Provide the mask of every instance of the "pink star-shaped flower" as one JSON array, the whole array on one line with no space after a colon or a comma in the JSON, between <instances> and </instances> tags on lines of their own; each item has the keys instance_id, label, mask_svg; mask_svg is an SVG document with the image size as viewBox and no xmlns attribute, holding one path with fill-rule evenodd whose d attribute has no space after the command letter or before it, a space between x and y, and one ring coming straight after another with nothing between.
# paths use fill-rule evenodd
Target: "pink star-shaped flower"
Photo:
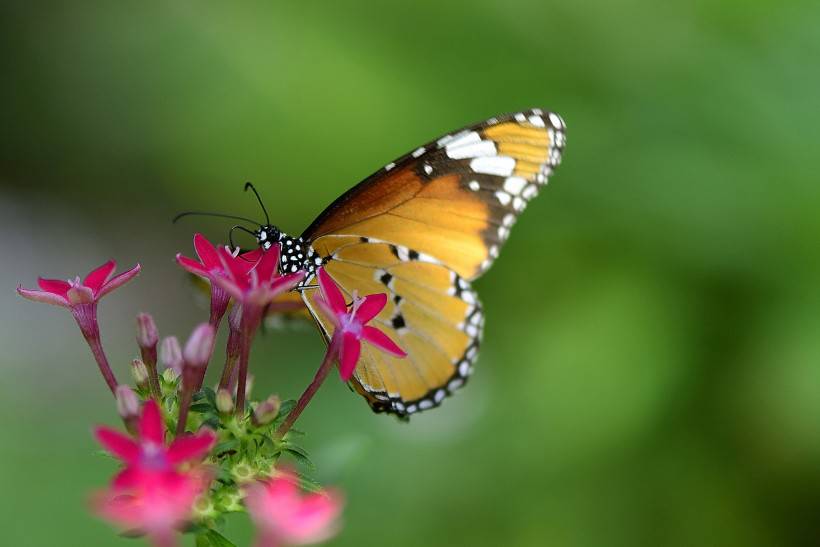
<instances>
[{"instance_id":1,"label":"pink star-shaped flower","mask_svg":"<svg viewBox=\"0 0 820 547\"><path fill-rule=\"evenodd\" d=\"M99 326L97 319L97 303L104 296L129 281L139 273L141 267L138 263L131 269L112 277L116 264L112 259L91 272L81 281L79 277L68 281L38 278L39 289L26 289L18 284L17 291L21 296L31 300L68 308L71 312L90 348L101 372L110 390L114 393L118 384L101 345Z\"/></svg>"},{"instance_id":2,"label":"pink star-shaped flower","mask_svg":"<svg viewBox=\"0 0 820 547\"><path fill-rule=\"evenodd\" d=\"M120 485L98 493L92 498L92 506L99 516L118 525L128 532L147 535L156 547L171 547L177 544L176 538L178 530L190 520L194 504L207 487L211 479L210 475L195 470L187 473L180 473L172 471L157 473L141 473L139 479L125 488Z\"/></svg>"},{"instance_id":3,"label":"pink star-shaped flower","mask_svg":"<svg viewBox=\"0 0 820 547\"><path fill-rule=\"evenodd\" d=\"M361 340L366 341L383 351L399 357L405 357L406 353L382 331L366 324L378 315L387 303L387 295L383 293L368 295L362 298L354 294L352 304L349 310L341 291L327 272L319 268L318 277L321 294L315 301L335 327L333 337L340 346L339 370L343 380L348 381L354 372L361 353ZM331 339L331 347L335 343Z\"/></svg>"},{"instance_id":4,"label":"pink star-shaped flower","mask_svg":"<svg viewBox=\"0 0 820 547\"><path fill-rule=\"evenodd\" d=\"M319 492L302 495L298 486L296 477L289 473L281 473L267 482L259 482L249 488L245 500L248 511L258 530L257 547L275 547L283 545L301 545L315 543L328 539L338 531L337 520L341 512L343 503L340 496L332 492Z\"/></svg>"},{"instance_id":5,"label":"pink star-shaped flower","mask_svg":"<svg viewBox=\"0 0 820 547\"><path fill-rule=\"evenodd\" d=\"M79 306L95 303L104 296L129 281L140 272L141 267L138 263L134 268L113 277L111 277L116 267L116 262L111 260L91 272L81 281L79 277L68 281L53 279L38 278L39 289L26 289L18 285L17 292L22 296L31 300L73 309Z\"/></svg>"},{"instance_id":6,"label":"pink star-shaped flower","mask_svg":"<svg viewBox=\"0 0 820 547\"><path fill-rule=\"evenodd\" d=\"M248 253L235 256L224 248L217 249L225 275L214 279L229 295L246 307L252 306L261 308L273 301L279 295L291 289L304 278L304 272L299 272L283 275L279 274L278 267L280 252L280 245L276 244L264 253L260 251L261 257L249 267Z\"/></svg>"},{"instance_id":7,"label":"pink star-shaped flower","mask_svg":"<svg viewBox=\"0 0 820 547\"><path fill-rule=\"evenodd\" d=\"M195 233L193 241L195 250L199 261L183 256L180 252L176 256L176 261L183 269L208 281L211 286L211 316L210 321L214 326L218 325L226 310L231 296L215 279L227 277L228 273L216 247L200 233ZM261 248L243 254L236 262L237 269L244 270L245 274L256 265L262 255Z\"/></svg>"},{"instance_id":8,"label":"pink star-shaped flower","mask_svg":"<svg viewBox=\"0 0 820 547\"><path fill-rule=\"evenodd\" d=\"M178 437L169 446L165 445L165 428L158 404L153 400L149 400L144 405L138 424L138 435L136 439L113 429L103 426L97 427L93 433L103 447L126 464L126 468L116 477L113 483L115 487L130 487L140 482L146 473L168 472L173 471L182 463L198 460L208 453L216 441L216 434L209 429L203 429L196 434Z\"/></svg>"}]
</instances>

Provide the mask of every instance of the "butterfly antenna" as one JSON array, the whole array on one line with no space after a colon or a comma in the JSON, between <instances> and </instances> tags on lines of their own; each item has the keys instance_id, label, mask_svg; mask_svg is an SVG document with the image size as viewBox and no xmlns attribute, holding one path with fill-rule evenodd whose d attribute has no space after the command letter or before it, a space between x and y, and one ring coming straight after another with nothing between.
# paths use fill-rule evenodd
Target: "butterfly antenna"
<instances>
[{"instance_id":1,"label":"butterfly antenna","mask_svg":"<svg viewBox=\"0 0 820 547\"><path fill-rule=\"evenodd\" d=\"M260 223L251 219L244 217L213 212L195 211L187 211L177 215L172 219L172 223L175 223L182 218L188 216L208 216L233 219L245 221L261 227Z\"/></svg>"},{"instance_id":2,"label":"butterfly antenna","mask_svg":"<svg viewBox=\"0 0 820 547\"><path fill-rule=\"evenodd\" d=\"M253 192L257 198L258 202L262 209L266 219L266 224L270 226L270 221L268 213L262 200L259 194L251 182L246 182L244 189L246 192L250 188Z\"/></svg>"},{"instance_id":3,"label":"butterfly antenna","mask_svg":"<svg viewBox=\"0 0 820 547\"><path fill-rule=\"evenodd\" d=\"M257 234L243 226L239 225L235 225L230 229L229 234L229 242L232 250L233 249L237 248L233 241L232 235L235 230L240 230L245 232L256 238Z\"/></svg>"}]
</instances>

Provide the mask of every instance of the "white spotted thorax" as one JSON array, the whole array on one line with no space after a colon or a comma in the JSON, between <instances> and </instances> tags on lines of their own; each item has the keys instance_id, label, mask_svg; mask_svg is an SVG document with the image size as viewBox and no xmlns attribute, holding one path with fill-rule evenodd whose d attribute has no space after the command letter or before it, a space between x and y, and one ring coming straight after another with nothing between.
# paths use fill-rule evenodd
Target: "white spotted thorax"
<instances>
[{"instance_id":1,"label":"white spotted thorax","mask_svg":"<svg viewBox=\"0 0 820 547\"><path fill-rule=\"evenodd\" d=\"M280 250L279 269L281 273L286 274L302 271L306 271L309 277L313 275L318 267L322 265L323 261L308 243L300 237L293 237L283 232L273 225L263 225L255 233L258 244L263 250L267 251L276 243L280 243Z\"/></svg>"}]
</instances>

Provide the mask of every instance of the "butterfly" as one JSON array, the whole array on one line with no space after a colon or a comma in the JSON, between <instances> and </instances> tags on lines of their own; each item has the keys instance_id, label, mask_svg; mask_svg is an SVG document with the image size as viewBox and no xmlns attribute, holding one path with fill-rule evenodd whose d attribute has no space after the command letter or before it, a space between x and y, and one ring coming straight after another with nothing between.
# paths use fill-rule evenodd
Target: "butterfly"
<instances>
[{"instance_id":1,"label":"butterfly","mask_svg":"<svg viewBox=\"0 0 820 547\"><path fill-rule=\"evenodd\" d=\"M387 293L388 303L372 324L385 331L408 355L401 359L364 345L351 385L376 412L392 413L402 418L440 405L445 398L468 382L478 355L484 322L483 308L471 284L493 264L517 219L560 162L566 139L566 126L559 115L539 109L532 110L494 117L438 138L385 165L331 203L298 238L287 235L271 224L257 192L250 184L265 214L266 222L253 231L240 226L234 227L251 233L264 250L277 243L281 244L280 271L308 273L298 290L284 297L291 302L300 297L327 342L333 334L333 324L316 303L319 292L315 278L317 269L322 267L351 300L354 294Z\"/></svg>"}]
</instances>

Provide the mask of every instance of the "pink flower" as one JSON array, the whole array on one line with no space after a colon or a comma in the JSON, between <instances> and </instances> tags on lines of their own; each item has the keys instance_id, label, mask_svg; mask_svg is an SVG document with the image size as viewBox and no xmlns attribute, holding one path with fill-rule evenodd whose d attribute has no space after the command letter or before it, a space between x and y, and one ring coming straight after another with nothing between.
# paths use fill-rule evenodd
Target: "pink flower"
<instances>
[{"instance_id":1,"label":"pink flower","mask_svg":"<svg viewBox=\"0 0 820 547\"><path fill-rule=\"evenodd\" d=\"M194 245L199 261L186 257L179 252L176 256L176 260L183 269L210 282L211 288L211 312L210 321L212 325L217 326L224 315L230 299L230 295L215 280L227 275L226 271L215 246L200 233L195 233L194 238ZM261 250L243 254L242 262L237 265L249 271L259 259Z\"/></svg>"},{"instance_id":2,"label":"pink flower","mask_svg":"<svg viewBox=\"0 0 820 547\"><path fill-rule=\"evenodd\" d=\"M332 537L338 530L337 520L342 508L343 502L339 496L331 492L319 492L302 495L299 489L296 477L289 473L282 473L267 482L258 482L249 488L245 500L248 511L258 530L257 547L274 547L282 545L301 545L320 542Z\"/></svg>"},{"instance_id":3,"label":"pink flower","mask_svg":"<svg viewBox=\"0 0 820 547\"><path fill-rule=\"evenodd\" d=\"M156 547L170 547L176 544L176 531L190 520L194 504L201 493L207 488L211 477L206 474L194 472L184 473L169 471L160 473L141 473L137 481L127 487L115 486L94 496L92 503L94 510L99 516L116 524L128 531L147 535Z\"/></svg>"},{"instance_id":4,"label":"pink flower","mask_svg":"<svg viewBox=\"0 0 820 547\"><path fill-rule=\"evenodd\" d=\"M262 253L258 261L249 268L248 253L235 256L223 248L218 250L219 256L223 265L225 276L213 280L246 308L250 306L263 308L281 294L291 289L304 278L305 272L299 272L283 275L279 275L278 266L280 254L280 244L275 244L267 251Z\"/></svg>"},{"instance_id":5,"label":"pink flower","mask_svg":"<svg viewBox=\"0 0 820 547\"><path fill-rule=\"evenodd\" d=\"M177 437L167 448L164 441L165 427L158 404L152 399L145 403L137 426L138 434L136 439L113 429L103 426L96 428L94 434L103 447L126 464L126 468L113 481L114 486L120 488L129 488L138 485L146 475L153 473L173 472L180 464L200 459L210 451L216 441L216 434L209 429L203 429L196 434Z\"/></svg>"},{"instance_id":6,"label":"pink flower","mask_svg":"<svg viewBox=\"0 0 820 547\"><path fill-rule=\"evenodd\" d=\"M361 353L361 340L365 340L379 349L398 357L405 357L406 353L382 331L366 324L378 315L387 303L387 295L383 293L370 295L360 298L354 294L350 312L341 291L324 269L319 269L317 274L322 295L315 300L319 306L335 327L333 337L340 346L340 375L344 381L348 381L353 373Z\"/></svg>"},{"instance_id":7,"label":"pink flower","mask_svg":"<svg viewBox=\"0 0 820 547\"><path fill-rule=\"evenodd\" d=\"M16 291L22 296L28 299L68 308L76 321L94 356L100 370L110 390L114 393L118 384L102 347L97 316L97 303L105 295L128 282L139 273L141 267L138 263L131 269L116 276L112 277L116 264L112 259L91 272L81 281L79 277L68 281L38 278L39 290L22 288L19 284Z\"/></svg>"},{"instance_id":8,"label":"pink flower","mask_svg":"<svg viewBox=\"0 0 820 547\"><path fill-rule=\"evenodd\" d=\"M242 306L241 312L239 344L240 353L237 380L236 413L241 417L245 412L245 402L250 346L256 331L260 324L264 308L278 296L296 286L304 278L305 272L298 272L280 276L278 269L280 250L280 244L275 244L267 251L261 253L261 257L252 268L248 269L245 255L235 256L224 248L218 250L226 276L212 279L219 285ZM222 379L229 378L230 374L225 373Z\"/></svg>"},{"instance_id":9,"label":"pink flower","mask_svg":"<svg viewBox=\"0 0 820 547\"><path fill-rule=\"evenodd\" d=\"M140 272L141 267L138 263L132 269L113 277L112 275L116 267L116 262L111 260L91 272L81 282L79 277L68 281L53 279L38 278L38 284L41 290L31 289L25 289L18 285L17 291L23 297L36 301L73 309L81 306L94 304L105 295L129 281Z\"/></svg>"}]
</instances>

